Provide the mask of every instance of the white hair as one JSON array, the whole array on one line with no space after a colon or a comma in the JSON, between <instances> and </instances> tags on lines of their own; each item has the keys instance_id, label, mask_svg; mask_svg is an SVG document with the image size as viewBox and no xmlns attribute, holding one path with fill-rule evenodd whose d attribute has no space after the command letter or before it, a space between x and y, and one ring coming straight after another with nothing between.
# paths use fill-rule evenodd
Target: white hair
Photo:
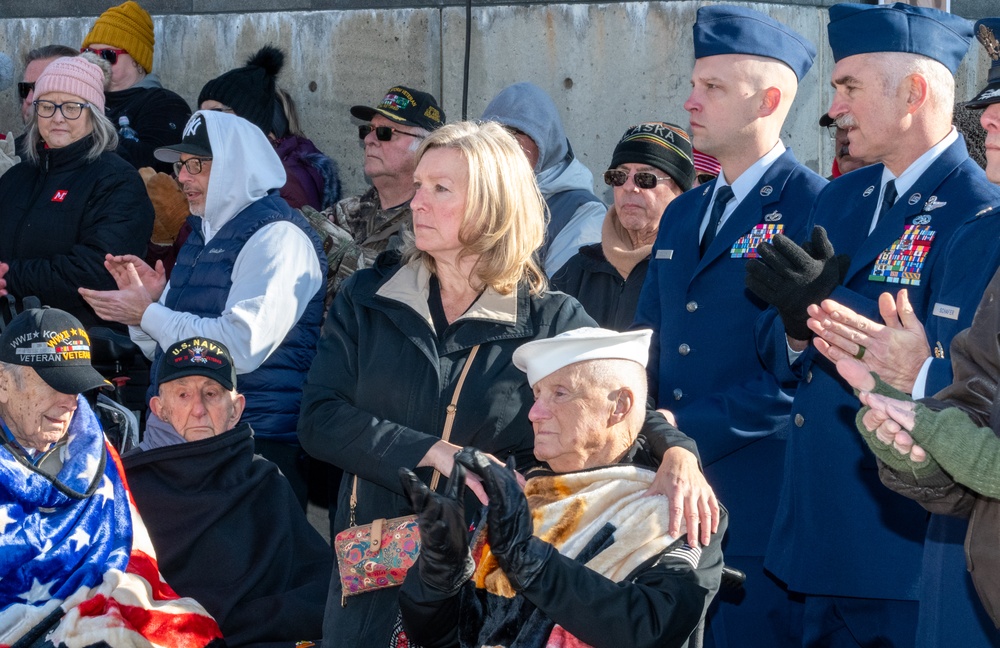
<instances>
[{"instance_id":1,"label":"white hair","mask_svg":"<svg viewBox=\"0 0 1000 648\"><path fill-rule=\"evenodd\" d=\"M928 88L928 106L931 111L946 117L948 122L951 123L955 99L955 80L953 75L942 63L922 55L899 52L883 52L873 59L878 61L879 69L883 84L883 90L886 96L895 96L905 78L911 75L918 75L926 80Z\"/></svg>"}]
</instances>

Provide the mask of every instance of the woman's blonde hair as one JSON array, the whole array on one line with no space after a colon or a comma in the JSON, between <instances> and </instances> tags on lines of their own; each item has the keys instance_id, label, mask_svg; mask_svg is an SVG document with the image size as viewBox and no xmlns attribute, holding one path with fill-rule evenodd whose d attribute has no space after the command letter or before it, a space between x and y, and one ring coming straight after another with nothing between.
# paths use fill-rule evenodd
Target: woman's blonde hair
<instances>
[{"instance_id":1,"label":"woman's blonde hair","mask_svg":"<svg viewBox=\"0 0 1000 648\"><path fill-rule=\"evenodd\" d=\"M546 219L545 203L536 183L534 173L516 140L500 125L494 122L460 122L440 127L424 139L417 151L418 164L427 151L441 148L454 149L461 153L468 166L469 183L466 199L466 212L458 237L464 249L462 255L479 257L469 282L488 286L499 293L508 294L524 281L532 293L537 294L547 289L547 281L534 255L535 251L543 242ZM430 255L416 249L411 236L405 251L406 260L420 259L434 272L434 261Z\"/></svg>"}]
</instances>

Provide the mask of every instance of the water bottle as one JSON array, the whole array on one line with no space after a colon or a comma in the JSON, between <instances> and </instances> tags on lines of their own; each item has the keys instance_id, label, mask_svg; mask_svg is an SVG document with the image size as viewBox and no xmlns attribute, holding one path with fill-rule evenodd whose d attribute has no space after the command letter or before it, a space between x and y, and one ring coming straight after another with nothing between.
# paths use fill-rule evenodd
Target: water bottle
<instances>
[{"instance_id":1,"label":"water bottle","mask_svg":"<svg viewBox=\"0 0 1000 648\"><path fill-rule=\"evenodd\" d=\"M138 133L130 126L130 121L128 117L123 115L118 119L119 129L119 134L122 138L137 142L139 141Z\"/></svg>"}]
</instances>

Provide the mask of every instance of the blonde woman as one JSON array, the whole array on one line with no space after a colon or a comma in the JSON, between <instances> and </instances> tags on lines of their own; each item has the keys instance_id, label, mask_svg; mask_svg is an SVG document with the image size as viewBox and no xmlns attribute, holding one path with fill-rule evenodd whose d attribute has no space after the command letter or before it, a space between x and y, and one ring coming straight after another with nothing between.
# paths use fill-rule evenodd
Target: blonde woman
<instances>
[{"instance_id":1,"label":"blonde woman","mask_svg":"<svg viewBox=\"0 0 1000 648\"><path fill-rule=\"evenodd\" d=\"M298 437L311 455L345 469L333 529L336 534L350 525L349 501L355 474L357 478L356 524L408 514L411 508L400 487L398 470L406 467L428 482L433 468L448 476L456 451L474 445L502 462L513 455L519 468L533 465L533 433L527 414L533 402L531 387L512 361L513 351L523 343L595 323L573 297L546 291L546 278L532 256L543 240L544 204L530 167L515 139L496 123L447 125L431 133L420 146L414 180L413 233L403 256L387 252L374 267L354 274L339 292L326 321L316 357L305 385ZM398 618L395 587L342 599L340 583L336 576L330 585L323 639L337 646L388 646ZM473 346L480 346L461 391L450 441L441 440L447 406ZM469 485L484 500L481 483Z\"/></svg>"}]
</instances>

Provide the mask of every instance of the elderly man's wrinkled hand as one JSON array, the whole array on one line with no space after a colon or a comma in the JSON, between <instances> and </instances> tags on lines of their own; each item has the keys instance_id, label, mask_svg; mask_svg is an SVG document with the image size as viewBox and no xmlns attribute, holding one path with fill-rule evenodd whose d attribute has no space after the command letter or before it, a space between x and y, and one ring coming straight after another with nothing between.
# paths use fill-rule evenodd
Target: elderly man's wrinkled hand
<instances>
[{"instance_id":1,"label":"elderly man's wrinkled hand","mask_svg":"<svg viewBox=\"0 0 1000 648\"><path fill-rule=\"evenodd\" d=\"M833 362L854 358L879 375L886 383L906 393L911 393L922 366L931 353L923 326L916 316L908 298L907 289L902 289L894 300L890 293L883 293L879 299L880 313L886 325L873 321L832 300L824 300L821 304L810 306L808 326L815 333L814 344L821 353Z\"/></svg>"},{"instance_id":2,"label":"elderly man's wrinkled hand","mask_svg":"<svg viewBox=\"0 0 1000 648\"><path fill-rule=\"evenodd\" d=\"M653 481L645 496L660 495L666 496L670 503L670 526L668 532L673 536L679 536L682 530L682 522L686 523L687 541L691 546L708 545L712 534L717 532L720 518L719 504L713 490L705 478L698 464L697 458L688 450L678 447L667 449Z\"/></svg>"},{"instance_id":3,"label":"elderly man's wrinkled hand","mask_svg":"<svg viewBox=\"0 0 1000 648\"><path fill-rule=\"evenodd\" d=\"M421 539L419 571L422 580L428 585L443 592L453 592L470 577L474 569L474 565L469 548L464 509L465 481L465 468L456 462L443 494L434 493L410 470L401 467L399 474L401 485L417 516Z\"/></svg>"},{"instance_id":4,"label":"elderly man's wrinkled hand","mask_svg":"<svg viewBox=\"0 0 1000 648\"><path fill-rule=\"evenodd\" d=\"M874 432L881 443L891 446L904 456L908 456L914 462L921 463L927 460L927 453L922 447L916 444L910 433L915 423L915 403L911 401L903 401L868 392L860 392L860 401L869 408L862 418L862 422L870 432Z\"/></svg>"}]
</instances>

